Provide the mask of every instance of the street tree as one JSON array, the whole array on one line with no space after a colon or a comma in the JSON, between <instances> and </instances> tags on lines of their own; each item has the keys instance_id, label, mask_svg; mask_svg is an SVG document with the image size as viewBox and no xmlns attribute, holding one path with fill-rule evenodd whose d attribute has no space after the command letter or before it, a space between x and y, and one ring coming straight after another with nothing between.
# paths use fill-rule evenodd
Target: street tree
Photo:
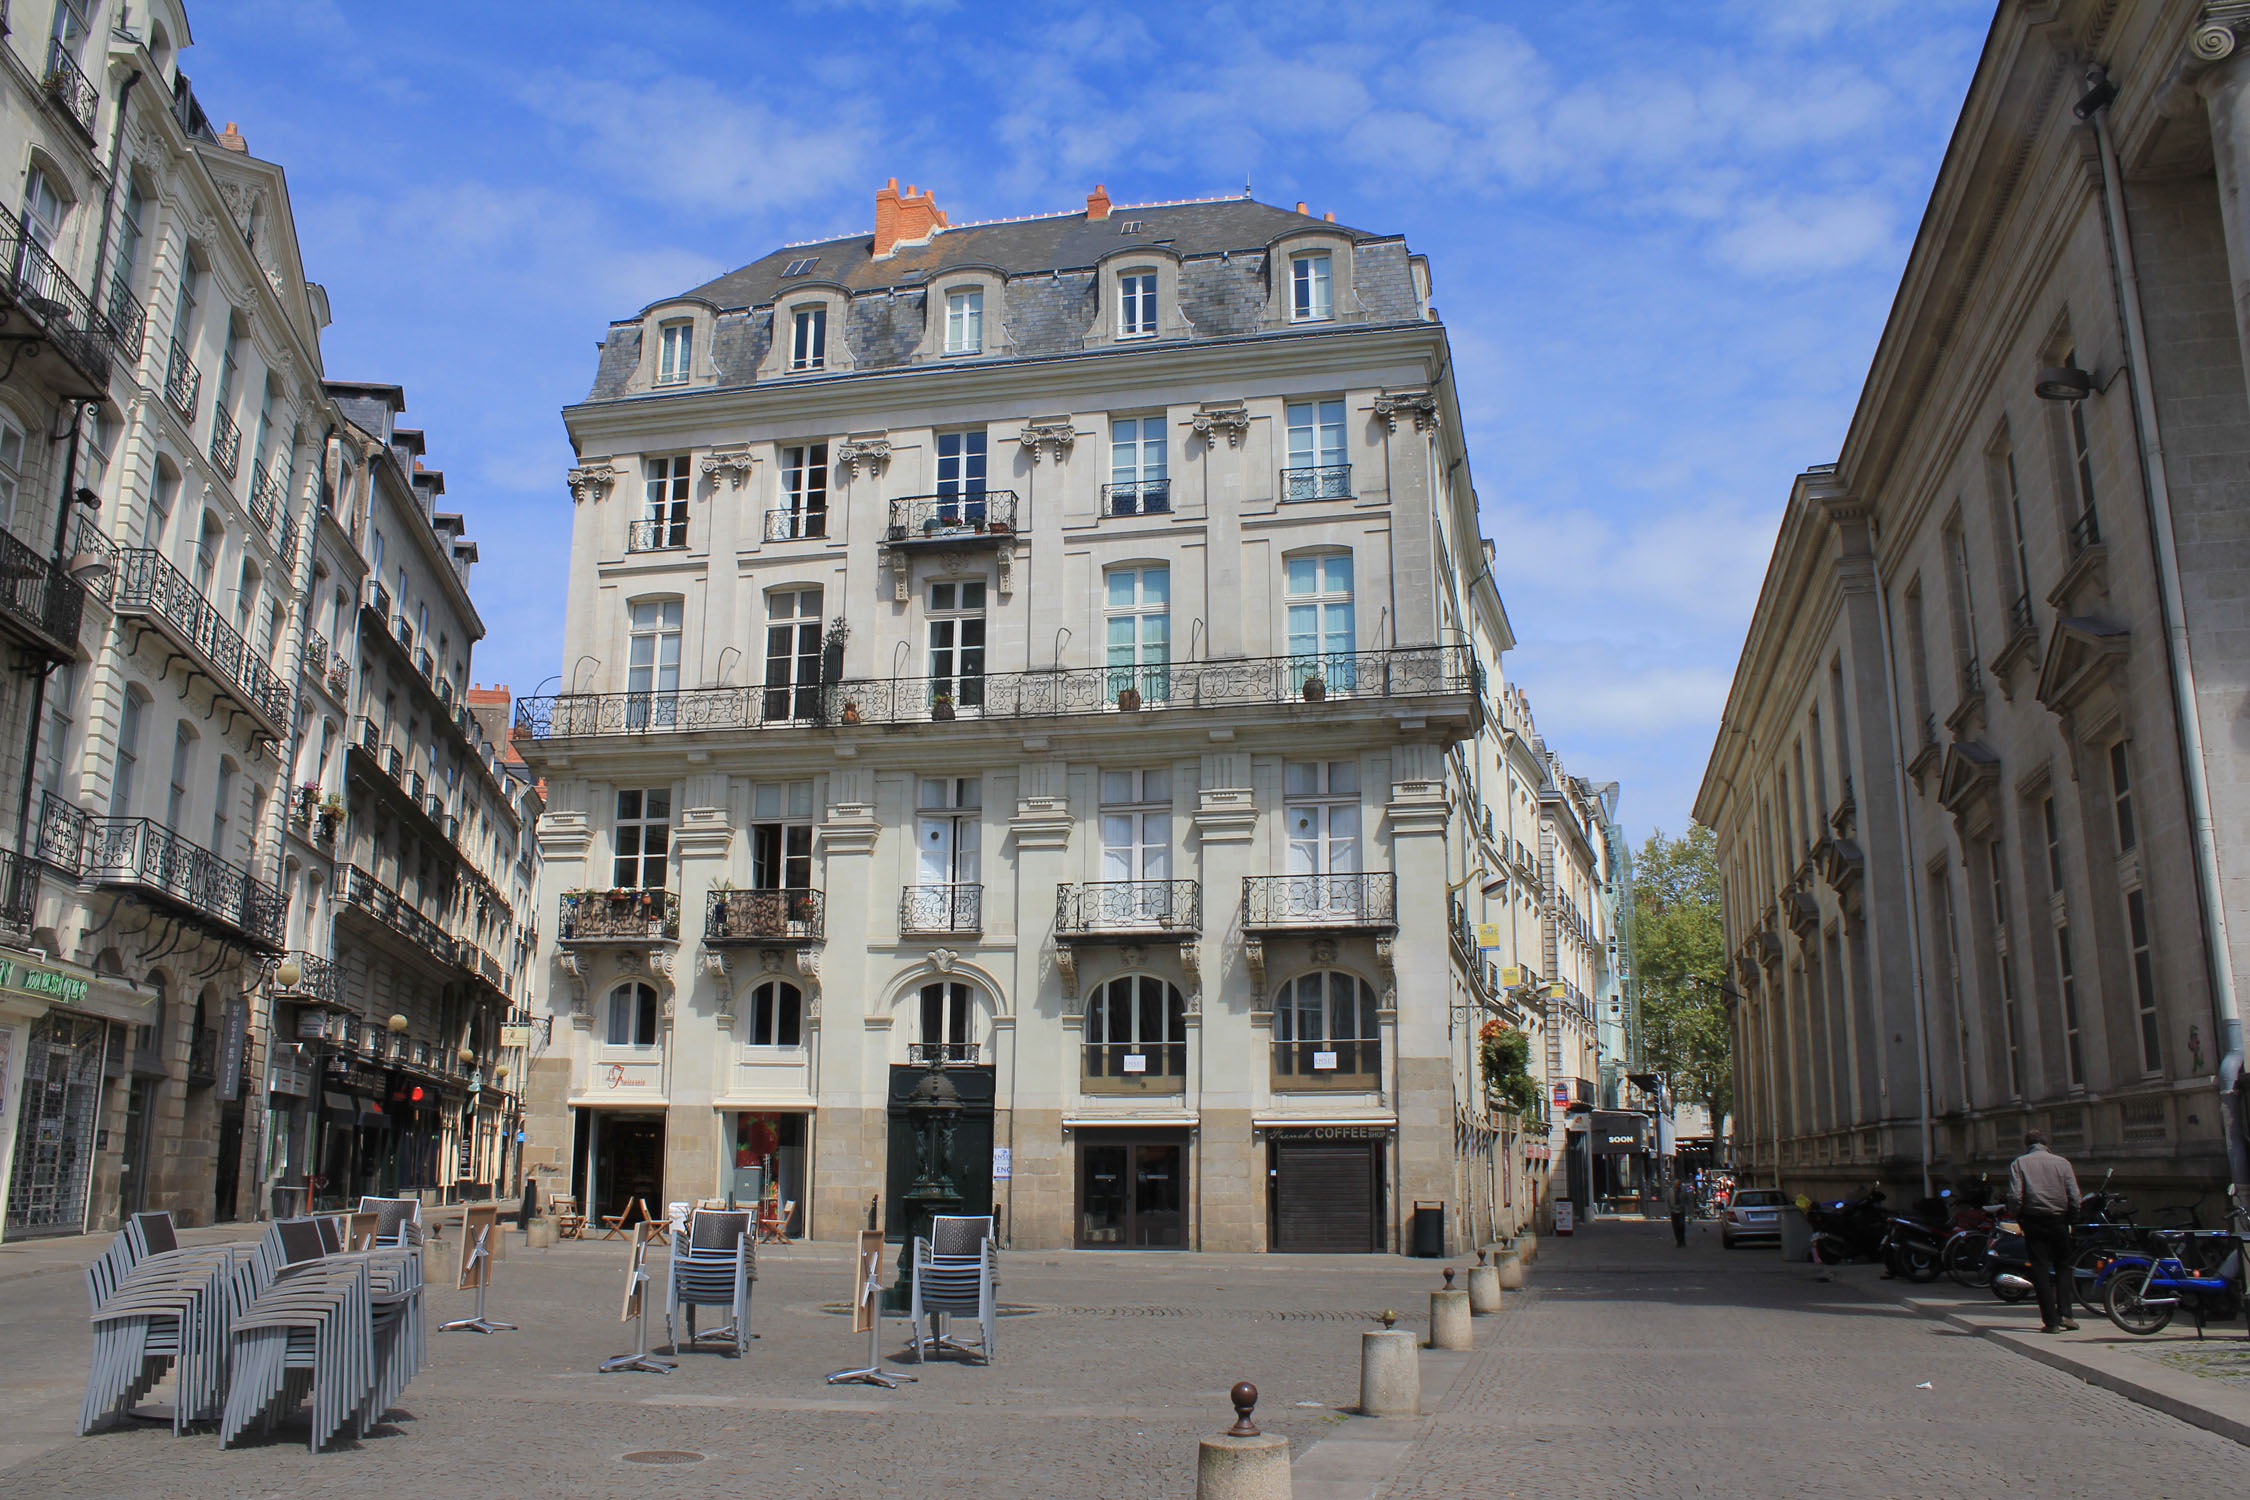
<instances>
[{"instance_id":1,"label":"street tree","mask_svg":"<svg viewBox=\"0 0 2250 1500\"><path fill-rule=\"evenodd\" d=\"M1732 1103L1732 1031L1724 999L1726 969L1720 883L1712 830L1692 825L1686 835L1676 838L1652 832L1636 860L1633 964L1639 983L1643 1035L1649 1062L1669 1076L1675 1098L1706 1104L1714 1132L1720 1131Z\"/></svg>"}]
</instances>

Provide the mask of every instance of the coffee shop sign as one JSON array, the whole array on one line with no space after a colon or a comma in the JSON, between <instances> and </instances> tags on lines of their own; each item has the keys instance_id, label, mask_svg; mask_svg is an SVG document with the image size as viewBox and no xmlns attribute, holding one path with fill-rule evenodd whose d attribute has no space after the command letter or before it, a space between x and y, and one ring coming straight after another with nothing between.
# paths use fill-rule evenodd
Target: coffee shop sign
<instances>
[{"instance_id":1,"label":"coffee shop sign","mask_svg":"<svg viewBox=\"0 0 2250 1500\"><path fill-rule=\"evenodd\" d=\"M11 959L0 959L0 988L8 988L46 997L67 1004L83 1003L90 989L86 980L51 970L22 965Z\"/></svg>"}]
</instances>

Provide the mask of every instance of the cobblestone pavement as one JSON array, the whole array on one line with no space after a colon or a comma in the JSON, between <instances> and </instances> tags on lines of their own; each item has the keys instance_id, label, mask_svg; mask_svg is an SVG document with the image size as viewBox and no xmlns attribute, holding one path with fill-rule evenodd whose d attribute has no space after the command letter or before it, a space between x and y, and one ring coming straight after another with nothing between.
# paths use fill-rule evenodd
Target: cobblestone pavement
<instances>
[{"instance_id":1,"label":"cobblestone pavement","mask_svg":"<svg viewBox=\"0 0 2250 1500\"><path fill-rule=\"evenodd\" d=\"M745 1493L795 1497L906 1497L953 1490L993 1500L1193 1495L1195 1442L1233 1420L1222 1392L1244 1377L1261 1387L1260 1423L1304 1446L1336 1423L1357 1394L1357 1333L1386 1305L1425 1314L1434 1266L1390 1257L1264 1257L1104 1252L1004 1254L999 1359L993 1367L939 1361L898 1392L824 1384L825 1372L863 1364L866 1341L849 1333L847 1249L821 1245L762 1250L747 1358L688 1352L673 1376L593 1373L600 1359L633 1348L632 1327L619 1322L624 1245L589 1241L512 1254L498 1266L488 1310L525 1331L491 1336L431 1333L432 1363L366 1443L313 1456L300 1423L282 1426L272 1440L222 1452L215 1438L138 1425L80 1438L73 1433L89 1350L81 1278L58 1271L0 1281L0 1321L11 1357L0 1363L0 1496L158 1496L365 1495L409 1484L415 1494L662 1497ZM640 1467L622 1454L680 1448L708 1456L690 1467ZM468 1295L432 1292L432 1323L468 1313ZM885 1322L885 1360L897 1364L904 1323ZM665 1339L659 1299L650 1341Z\"/></svg>"},{"instance_id":2,"label":"cobblestone pavement","mask_svg":"<svg viewBox=\"0 0 2250 1500\"><path fill-rule=\"evenodd\" d=\"M1723 1251L1707 1225L1679 1252L1662 1224L1600 1222L1573 1240L1545 1240L1529 1288L1475 1327L1479 1346L1381 1500L1457 1500L1541 1496L1816 1496L1874 1500L2014 1494L2111 1499L2238 1494L2249 1453L2235 1444L1902 1307L1873 1288L1816 1280L1812 1267L1784 1264L1769 1250Z\"/></svg>"}]
</instances>

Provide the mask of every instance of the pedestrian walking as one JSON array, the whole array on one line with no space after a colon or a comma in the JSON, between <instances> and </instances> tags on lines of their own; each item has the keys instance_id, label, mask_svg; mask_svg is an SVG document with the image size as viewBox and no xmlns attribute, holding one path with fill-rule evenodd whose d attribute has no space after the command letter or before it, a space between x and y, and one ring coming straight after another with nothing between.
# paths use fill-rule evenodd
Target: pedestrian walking
<instances>
[{"instance_id":1,"label":"pedestrian walking","mask_svg":"<svg viewBox=\"0 0 2250 1500\"><path fill-rule=\"evenodd\" d=\"M2052 1334L2079 1328L2072 1316L2072 1288L2070 1228L2081 1194L2071 1163L2050 1150L2043 1131L2027 1131L2025 1152L2012 1162L2007 1207L2016 1216L2025 1237L2029 1271L2043 1320L2042 1333Z\"/></svg>"},{"instance_id":2,"label":"pedestrian walking","mask_svg":"<svg viewBox=\"0 0 2250 1500\"><path fill-rule=\"evenodd\" d=\"M1671 1186L1669 1198L1669 1215L1676 1248L1685 1248L1688 1217L1693 1200L1693 1190L1684 1178L1675 1178Z\"/></svg>"}]
</instances>

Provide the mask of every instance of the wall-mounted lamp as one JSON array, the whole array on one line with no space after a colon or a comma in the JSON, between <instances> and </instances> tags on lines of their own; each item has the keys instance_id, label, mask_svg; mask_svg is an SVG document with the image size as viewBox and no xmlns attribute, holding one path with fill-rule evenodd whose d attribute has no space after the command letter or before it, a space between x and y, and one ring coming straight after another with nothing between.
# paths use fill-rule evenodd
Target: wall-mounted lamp
<instances>
[{"instance_id":1,"label":"wall-mounted lamp","mask_svg":"<svg viewBox=\"0 0 2250 1500\"><path fill-rule=\"evenodd\" d=\"M386 1023L388 1029L394 1033L402 1033L409 1029L410 1024L406 1015L393 1013L388 1019Z\"/></svg>"},{"instance_id":2,"label":"wall-mounted lamp","mask_svg":"<svg viewBox=\"0 0 2250 1500\"><path fill-rule=\"evenodd\" d=\"M111 577L113 569L107 558L101 553L89 550L73 554L66 565L66 573L88 591L100 592Z\"/></svg>"},{"instance_id":3,"label":"wall-mounted lamp","mask_svg":"<svg viewBox=\"0 0 2250 1500\"><path fill-rule=\"evenodd\" d=\"M302 968L295 959L285 957L277 966L274 972L274 980L279 987L285 990L295 990L302 978Z\"/></svg>"},{"instance_id":4,"label":"wall-mounted lamp","mask_svg":"<svg viewBox=\"0 0 2250 1500\"><path fill-rule=\"evenodd\" d=\"M2049 401L2076 402L2086 399L2095 389L2094 378L2089 372L2074 365L2041 367L2035 376L2034 393L2040 399Z\"/></svg>"}]
</instances>

